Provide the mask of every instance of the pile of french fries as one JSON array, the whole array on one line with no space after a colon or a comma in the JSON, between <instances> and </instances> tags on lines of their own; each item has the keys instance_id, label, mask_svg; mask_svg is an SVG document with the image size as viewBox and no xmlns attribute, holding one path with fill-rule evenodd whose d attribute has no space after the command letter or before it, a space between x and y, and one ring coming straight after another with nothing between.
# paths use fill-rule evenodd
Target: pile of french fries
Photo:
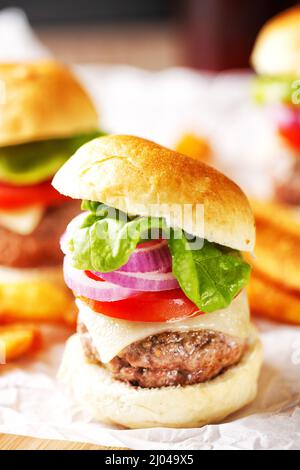
<instances>
[{"instance_id":1,"label":"pile of french fries","mask_svg":"<svg viewBox=\"0 0 300 470\"><path fill-rule=\"evenodd\" d=\"M300 217L295 209L272 202L251 201L256 220L257 236L254 257L248 259L253 268L249 289L249 296L251 311L256 314L268 317L275 320L296 324L300 324Z\"/></svg>"},{"instance_id":2,"label":"pile of french fries","mask_svg":"<svg viewBox=\"0 0 300 470\"><path fill-rule=\"evenodd\" d=\"M70 326L70 333L75 329L77 312L72 294L70 293L69 297L65 295L60 297L61 302L58 302L57 309L37 308L19 309L14 309L14 313L8 312L4 314L0 315L0 365L7 364L24 356L31 355L40 350L42 343L41 325L45 323L57 324ZM47 302L47 296L45 296L45 305Z\"/></svg>"},{"instance_id":3,"label":"pile of french fries","mask_svg":"<svg viewBox=\"0 0 300 470\"><path fill-rule=\"evenodd\" d=\"M300 324L300 213L290 207L273 202L259 201L251 201L256 221L257 236L254 256L245 255L253 268L249 289L249 297L251 313L270 318L274 320L296 324ZM177 143L176 150L193 158L212 164L213 155L209 144L204 138L187 132Z\"/></svg>"}]
</instances>

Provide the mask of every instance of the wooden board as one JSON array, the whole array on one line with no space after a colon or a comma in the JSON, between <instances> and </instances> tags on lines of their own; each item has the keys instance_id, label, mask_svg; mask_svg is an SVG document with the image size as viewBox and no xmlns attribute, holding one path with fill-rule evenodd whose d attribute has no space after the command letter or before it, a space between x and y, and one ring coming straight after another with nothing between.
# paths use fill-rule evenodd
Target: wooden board
<instances>
[{"instance_id":1,"label":"wooden board","mask_svg":"<svg viewBox=\"0 0 300 470\"><path fill-rule=\"evenodd\" d=\"M40 439L29 437L4 434L0 434L0 450L126 450L121 448L108 447L86 443L72 442L68 441L54 440L44 439Z\"/></svg>"}]
</instances>

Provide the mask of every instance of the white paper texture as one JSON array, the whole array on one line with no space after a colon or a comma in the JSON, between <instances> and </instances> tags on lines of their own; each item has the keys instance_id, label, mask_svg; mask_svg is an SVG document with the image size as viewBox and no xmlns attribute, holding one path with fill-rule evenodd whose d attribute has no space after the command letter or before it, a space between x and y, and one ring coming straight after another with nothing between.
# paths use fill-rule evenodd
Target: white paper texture
<instances>
[{"instance_id":1,"label":"white paper texture","mask_svg":"<svg viewBox=\"0 0 300 470\"><path fill-rule=\"evenodd\" d=\"M265 351L265 360L259 384L259 392L255 402L221 424L206 426L200 429L171 429L121 430L91 422L88 416L74 405L55 380L65 341L69 332L59 327L43 327L45 346L36 356L19 361L12 365L0 365L0 432L88 442L111 446L120 446L141 449L300 449L300 328L264 322L258 322ZM273 137L271 127L262 110L254 107L249 97L249 82L252 77L226 74L216 77L202 75L183 69L174 69L156 73L138 70L124 66L91 66L75 66L76 72L89 89L99 109L101 127L109 132L135 134L153 139L165 145L173 146L184 132L197 132L209 139L219 160L219 166L229 173L251 194L268 195L275 161L280 165L281 157ZM21 11L11 10L0 14L0 61L19 60L48 56L48 52L34 37Z\"/></svg>"}]
</instances>

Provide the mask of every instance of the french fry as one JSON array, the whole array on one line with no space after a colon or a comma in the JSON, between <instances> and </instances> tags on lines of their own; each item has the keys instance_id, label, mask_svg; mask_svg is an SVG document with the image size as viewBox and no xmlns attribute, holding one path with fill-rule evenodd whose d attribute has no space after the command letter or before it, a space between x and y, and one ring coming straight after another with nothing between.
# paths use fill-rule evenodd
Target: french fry
<instances>
[{"instance_id":1,"label":"french fry","mask_svg":"<svg viewBox=\"0 0 300 470\"><path fill-rule=\"evenodd\" d=\"M208 142L205 138L198 136L189 133L184 135L179 141L176 146L176 151L191 157L192 158L208 163L212 160L212 151L210 146Z\"/></svg>"},{"instance_id":2,"label":"french fry","mask_svg":"<svg viewBox=\"0 0 300 470\"><path fill-rule=\"evenodd\" d=\"M0 323L21 322L38 322L61 323L74 324L75 310L74 298L71 292L63 285L56 285L53 283L44 281L27 282L0 284Z\"/></svg>"},{"instance_id":3,"label":"french fry","mask_svg":"<svg viewBox=\"0 0 300 470\"><path fill-rule=\"evenodd\" d=\"M256 238L255 255L254 259L248 258L255 270L272 281L290 290L295 290L300 292L300 224L293 210L281 205L275 203L259 202L252 203L256 220Z\"/></svg>"},{"instance_id":4,"label":"french fry","mask_svg":"<svg viewBox=\"0 0 300 470\"><path fill-rule=\"evenodd\" d=\"M261 221L268 222L273 226L277 227L280 229L285 229L289 233L298 236L300 232L300 217L299 212L292 207L273 201L259 200L251 199L251 205L256 219Z\"/></svg>"},{"instance_id":5,"label":"french fry","mask_svg":"<svg viewBox=\"0 0 300 470\"><path fill-rule=\"evenodd\" d=\"M248 290L251 313L278 321L296 324L300 324L300 294L290 290L286 289L281 285L276 284L265 278L259 275L254 271L252 274Z\"/></svg>"},{"instance_id":6,"label":"french fry","mask_svg":"<svg viewBox=\"0 0 300 470\"><path fill-rule=\"evenodd\" d=\"M40 342L40 334L38 330L33 326L29 325L15 324L15 325L4 326L0 327L0 347L1 361L10 362L23 356L28 353L32 352L39 346Z\"/></svg>"}]
</instances>

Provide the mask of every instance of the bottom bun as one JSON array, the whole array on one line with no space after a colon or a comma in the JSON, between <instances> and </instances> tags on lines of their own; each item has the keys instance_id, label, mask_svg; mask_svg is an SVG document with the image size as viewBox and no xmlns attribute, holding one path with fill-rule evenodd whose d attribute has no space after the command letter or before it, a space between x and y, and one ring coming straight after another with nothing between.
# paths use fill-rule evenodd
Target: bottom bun
<instances>
[{"instance_id":1,"label":"bottom bun","mask_svg":"<svg viewBox=\"0 0 300 470\"><path fill-rule=\"evenodd\" d=\"M68 341L59 373L59 379L66 384L75 400L90 413L93 419L107 423L133 428L168 427L180 428L185 427L198 427L210 423L217 422L246 405L255 398L257 391L257 382L262 362L262 347L254 328L249 348L238 365L232 367L214 379L205 383L187 386L167 387L152 389L137 388L113 379L105 368L98 365L87 362L82 349L79 336L74 334Z\"/></svg>"},{"instance_id":2,"label":"bottom bun","mask_svg":"<svg viewBox=\"0 0 300 470\"><path fill-rule=\"evenodd\" d=\"M0 317L1 321L31 321L64 322L72 324L76 322L75 312L76 310L73 296L64 284L61 267L34 269L13 269L0 267Z\"/></svg>"}]
</instances>

